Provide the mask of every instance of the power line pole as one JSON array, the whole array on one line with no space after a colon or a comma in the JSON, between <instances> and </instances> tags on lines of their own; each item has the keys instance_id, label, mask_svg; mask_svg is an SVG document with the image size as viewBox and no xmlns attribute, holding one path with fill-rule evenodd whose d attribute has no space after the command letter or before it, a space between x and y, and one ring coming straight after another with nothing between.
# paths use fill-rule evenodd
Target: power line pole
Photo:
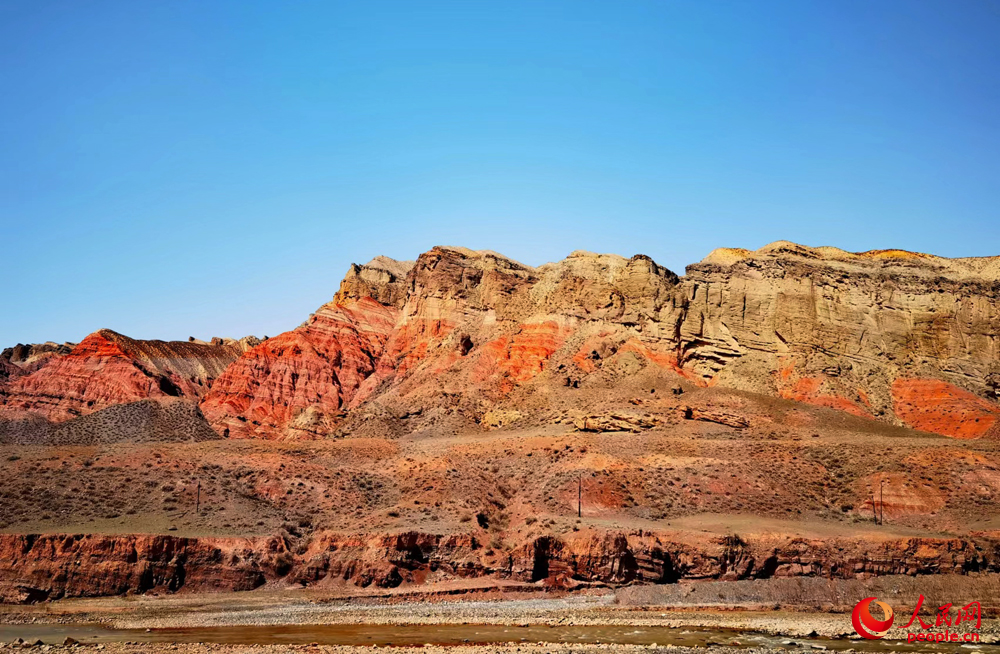
<instances>
[{"instance_id":1,"label":"power line pole","mask_svg":"<svg viewBox=\"0 0 1000 654\"><path fill-rule=\"evenodd\" d=\"M582 518L582 474L578 479L578 518Z\"/></svg>"},{"instance_id":2,"label":"power line pole","mask_svg":"<svg viewBox=\"0 0 1000 654\"><path fill-rule=\"evenodd\" d=\"M201 485L199 479L197 486L196 512L196 514L200 514L200 491Z\"/></svg>"},{"instance_id":3,"label":"power line pole","mask_svg":"<svg viewBox=\"0 0 1000 654\"><path fill-rule=\"evenodd\" d=\"M879 502L880 506L880 524L884 524L884 487L885 479L880 479L880 498Z\"/></svg>"}]
</instances>

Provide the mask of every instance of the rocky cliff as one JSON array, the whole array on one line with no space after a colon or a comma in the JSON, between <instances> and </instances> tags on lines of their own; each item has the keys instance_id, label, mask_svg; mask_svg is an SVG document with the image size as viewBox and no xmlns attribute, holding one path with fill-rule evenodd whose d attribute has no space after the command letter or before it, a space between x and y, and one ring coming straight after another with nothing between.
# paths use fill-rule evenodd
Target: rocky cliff
<instances>
[{"instance_id":1,"label":"rocky cliff","mask_svg":"<svg viewBox=\"0 0 1000 654\"><path fill-rule=\"evenodd\" d=\"M996 403L1000 352L996 337L1000 329L1000 258L948 259L900 251L880 251L854 254L831 248L808 248L780 241L755 252L719 249L688 270L676 345L679 365L701 384L719 384L840 409L950 436L972 438L993 435L1000 409Z\"/></svg>"},{"instance_id":2,"label":"rocky cliff","mask_svg":"<svg viewBox=\"0 0 1000 654\"><path fill-rule=\"evenodd\" d=\"M78 596L117 595L155 590L166 591L186 590L223 591L249 590L264 584L267 576L276 577L274 569L285 550L285 542L280 539L210 538L192 539L163 536L0 535L0 602L24 603Z\"/></svg>"},{"instance_id":3,"label":"rocky cliff","mask_svg":"<svg viewBox=\"0 0 1000 654\"><path fill-rule=\"evenodd\" d=\"M517 395L557 386L578 387L590 378L625 379L650 370L678 383L733 388L832 408L860 416L964 439L1000 435L999 258L949 259L895 250L859 253L778 242L756 251L721 249L689 267L682 279L641 254L630 258L576 251L564 260L534 268L490 252L438 246L410 263L379 257L363 266L352 265L333 299L297 328L265 341L215 341L211 344L137 341L103 329L28 375L12 350L0 372L1 409L61 420L119 403L164 396L194 397L216 430L223 436L296 439L386 430L385 417L416 416L407 429L486 424Z\"/></svg>"},{"instance_id":4,"label":"rocky cliff","mask_svg":"<svg viewBox=\"0 0 1000 654\"><path fill-rule=\"evenodd\" d=\"M328 340L338 345L272 350L268 356L286 368L282 391L258 380L273 373L249 361L262 359L261 353L248 353L206 400L208 415L219 416L216 406L230 405L223 425L232 433L277 436L331 433L346 408L365 413L372 404L403 414L420 409L461 415L475 423L518 387L564 384L577 386L591 374L627 375L650 366L702 386L718 385L801 401L955 437L976 438L997 433L1000 354L996 340L1000 320L997 301L1000 259L946 259L896 250L853 254L830 248L808 248L780 241L755 252L718 249L680 278L643 255L631 258L576 252L563 261L532 269L492 252L440 247L421 255L413 266L383 259L350 270L336 298L299 329L281 336L276 343ZM375 328L346 316L363 301L366 313L380 312ZM343 359L324 352L345 347L356 355ZM307 428L288 427L300 415Z\"/></svg>"},{"instance_id":5,"label":"rocky cliff","mask_svg":"<svg viewBox=\"0 0 1000 654\"><path fill-rule=\"evenodd\" d=\"M5 348L0 354L0 383L12 378L29 374L37 370L51 360L65 355L72 351L76 344L72 343L59 344L52 342L37 344L18 344L12 347Z\"/></svg>"},{"instance_id":6,"label":"rocky cliff","mask_svg":"<svg viewBox=\"0 0 1000 654\"><path fill-rule=\"evenodd\" d=\"M360 586L396 587L400 584L485 576L566 587L582 584L671 583L681 580L731 580L791 577L864 578L879 574L918 574L987 572L1000 570L995 539L921 538L870 541L847 538L823 541L778 536L746 541L737 536L706 538L693 542L678 541L670 534L645 531L585 531L566 538L542 537L507 551L496 551L468 534L441 535L415 532L345 536L324 531L296 546L287 536L264 538L185 538L166 536L0 535L0 602L25 603L69 597L134 594L149 591L221 591L250 590L269 582L297 586L344 581Z\"/></svg>"}]
</instances>

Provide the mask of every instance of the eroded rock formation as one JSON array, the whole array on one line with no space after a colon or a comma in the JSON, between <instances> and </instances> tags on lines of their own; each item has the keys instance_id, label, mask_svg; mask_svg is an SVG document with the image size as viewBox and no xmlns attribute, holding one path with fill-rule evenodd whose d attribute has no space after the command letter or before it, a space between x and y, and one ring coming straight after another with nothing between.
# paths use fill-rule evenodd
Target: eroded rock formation
<instances>
[{"instance_id":1,"label":"eroded rock formation","mask_svg":"<svg viewBox=\"0 0 1000 654\"><path fill-rule=\"evenodd\" d=\"M214 379L245 350L256 343L257 339L250 337L238 341L228 340L215 344L134 340L105 328L90 335L67 354L54 358L35 372L13 379L0 389L0 411L7 415L29 413L54 421L68 420L110 406L148 398L171 397L199 398L205 394Z\"/></svg>"},{"instance_id":2,"label":"eroded rock formation","mask_svg":"<svg viewBox=\"0 0 1000 654\"><path fill-rule=\"evenodd\" d=\"M220 341L212 344L135 341L105 329L28 375L19 363L26 353L12 350L0 372L2 410L34 413L52 420L66 419L118 403L171 395L196 398L218 433L230 437L317 438L345 432L351 415L422 415L413 428L444 418L478 424L518 388L578 387L593 375L606 379L627 378L647 369L703 386L722 386L833 408L856 415L966 439L1000 434L1000 353L998 349L1000 258L948 259L894 250L854 254L831 248L809 248L780 241L757 251L716 250L680 278L643 255L626 258L577 251L562 261L533 268L488 251L438 246L409 263L380 257L363 266L352 265L335 296L298 328L265 341Z\"/></svg>"},{"instance_id":3,"label":"eroded rock formation","mask_svg":"<svg viewBox=\"0 0 1000 654\"><path fill-rule=\"evenodd\" d=\"M873 541L854 538L819 540L778 536L748 540L735 536L710 537L696 543L676 541L669 533L642 531L582 531L565 538L544 536L503 551L488 547L471 534L441 535L415 532L346 536L322 531L292 550L288 538L188 538L165 536L0 535L0 601L22 603L69 597L131 594L149 591L215 591L250 590L270 581L302 586L343 580L359 586L395 587L403 583L485 576L570 587L580 583L625 584L634 582L670 583L682 580L731 580L788 577L862 578L883 574L913 575L999 571L996 540L988 538L916 538Z\"/></svg>"}]
</instances>

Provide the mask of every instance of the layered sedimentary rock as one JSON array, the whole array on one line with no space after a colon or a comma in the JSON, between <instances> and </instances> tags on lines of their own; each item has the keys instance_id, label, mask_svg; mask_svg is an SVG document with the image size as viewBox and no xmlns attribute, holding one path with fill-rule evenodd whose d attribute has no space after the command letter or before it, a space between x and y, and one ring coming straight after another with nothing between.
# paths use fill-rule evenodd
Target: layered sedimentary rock
<instances>
[{"instance_id":1,"label":"layered sedimentary rock","mask_svg":"<svg viewBox=\"0 0 1000 654\"><path fill-rule=\"evenodd\" d=\"M854 254L831 248L809 248L779 241L758 251L716 250L701 263L689 267L683 285L685 297L678 324L677 363L702 384L720 384L844 410L855 414L876 417L951 436L980 437L991 433L999 411L993 390L1000 352L996 337L1000 327L1000 258L948 259L894 250Z\"/></svg>"},{"instance_id":2,"label":"layered sedimentary rock","mask_svg":"<svg viewBox=\"0 0 1000 654\"><path fill-rule=\"evenodd\" d=\"M380 258L363 267L353 265L333 301L323 306L298 328L269 339L246 352L220 376L202 403L202 408L218 431L227 437L310 438L330 434L364 380L373 373L397 319L403 298L404 283L400 276L408 267L407 263Z\"/></svg>"},{"instance_id":3,"label":"layered sedimentary rock","mask_svg":"<svg viewBox=\"0 0 1000 654\"><path fill-rule=\"evenodd\" d=\"M33 373L53 359L64 356L70 353L76 344L72 343L59 344L52 342L37 344L18 344L12 347L5 348L0 354L0 385L14 378L23 376Z\"/></svg>"},{"instance_id":4,"label":"layered sedimentary rock","mask_svg":"<svg viewBox=\"0 0 1000 654\"><path fill-rule=\"evenodd\" d=\"M316 314L323 317L365 300L386 310L374 347L363 348L344 372L335 355L329 364L322 348L283 349L270 355L291 371L301 369L307 381L326 374L305 398L265 388L248 393L249 402L233 403L231 414L251 427L225 423L231 432L276 435L329 433L337 421L325 418L344 408L366 411L365 404L397 407L401 412L434 407L482 417L518 386L561 383L576 386L590 374L630 375L650 365L702 385L720 385L801 401L952 436L977 438L996 432L1000 372L995 335L1000 325L996 301L998 266L995 259L945 259L895 250L853 254L830 248L810 248L779 242L758 251L716 250L681 279L643 255L631 258L575 252L563 261L532 268L492 252L440 247L421 255L413 266L384 259L350 269L334 302ZM332 318L342 326L321 328L336 342L366 339L350 320ZM213 393L209 405L240 391L228 386ZM309 324L282 338L301 339ZM306 429L288 428L299 415Z\"/></svg>"},{"instance_id":5,"label":"layered sedimentary rock","mask_svg":"<svg viewBox=\"0 0 1000 654\"><path fill-rule=\"evenodd\" d=\"M614 344L609 351L644 331L656 347L664 336L658 328L673 311L673 290L679 278L640 254L631 259L576 251L563 261L533 269L492 252L438 247L420 257L410 274L410 291L396 327L374 375L364 383L354 405L378 397L381 402L412 404L433 402L434 397L456 397L473 412L483 412L515 388L536 380L543 371L562 365L594 335Z\"/></svg>"},{"instance_id":6,"label":"layered sedimentary rock","mask_svg":"<svg viewBox=\"0 0 1000 654\"><path fill-rule=\"evenodd\" d=\"M2 534L0 538L0 602L22 603L71 597L132 594L155 590L236 591L256 588L283 571L282 556L286 554L286 542L279 538L208 538L192 539L167 536L37 535Z\"/></svg>"},{"instance_id":7,"label":"layered sedimentary rock","mask_svg":"<svg viewBox=\"0 0 1000 654\"><path fill-rule=\"evenodd\" d=\"M0 602L23 602L70 597L130 594L148 591L220 591L249 590L273 581L302 586L332 581L347 581L359 586L394 587L404 583L483 576L564 586L593 582L615 585L635 582L670 583L682 580L730 580L787 577L863 578L879 574L961 574L1000 570L996 541L989 538L915 538L874 541L846 538L823 541L781 536L745 540L737 536L709 537L694 543L675 540L669 532L629 531L584 531L562 538L545 535L503 552L484 545L472 534L443 535L415 532L350 536L321 532L293 547L287 538L185 538L166 536L0 535Z\"/></svg>"},{"instance_id":8,"label":"layered sedimentary rock","mask_svg":"<svg viewBox=\"0 0 1000 654\"><path fill-rule=\"evenodd\" d=\"M379 258L364 266L352 266L333 301L323 307L303 325L248 352L221 377L203 402L203 409L219 430L231 436L253 435L277 438L329 435L348 410L371 411L370 406L417 407L459 403L472 415L479 415L514 388L530 381L544 371L555 353L605 325L621 333L636 333L635 324L655 324L672 298L669 290L678 282L676 276L644 257L627 258L578 252L562 262L534 269L492 252L440 246L420 256L415 264Z\"/></svg>"},{"instance_id":9,"label":"layered sedimentary rock","mask_svg":"<svg viewBox=\"0 0 1000 654\"><path fill-rule=\"evenodd\" d=\"M213 344L132 339L104 328L90 335L68 353L53 359L35 372L10 380L0 391L0 411L8 417L28 413L54 421L68 420L110 406L148 398L173 397L199 398L206 393L213 380L244 351L259 341L250 336L240 341L217 339Z\"/></svg>"},{"instance_id":10,"label":"layered sedimentary rock","mask_svg":"<svg viewBox=\"0 0 1000 654\"><path fill-rule=\"evenodd\" d=\"M432 426L444 418L479 424L518 388L580 387L591 375L605 381L628 378L645 369L702 386L718 385L827 407L963 439L1000 435L999 258L948 259L894 250L854 254L831 248L809 248L780 241L757 251L717 249L680 278L641 254L631 258L575 252L562 261L533 268L489 251L437 246L411 263L379 257L363 266L352 265L335 296L298 328L263 342L164 343L132 340L104 329L29 375L15 362L0 368L1 407L61 420L117 403L173 395L197 398L218 433L234 437L317 438L354 429L351 415L380 422L385 415L418 416L411 428Z\"/></svg>"}]
</instances>

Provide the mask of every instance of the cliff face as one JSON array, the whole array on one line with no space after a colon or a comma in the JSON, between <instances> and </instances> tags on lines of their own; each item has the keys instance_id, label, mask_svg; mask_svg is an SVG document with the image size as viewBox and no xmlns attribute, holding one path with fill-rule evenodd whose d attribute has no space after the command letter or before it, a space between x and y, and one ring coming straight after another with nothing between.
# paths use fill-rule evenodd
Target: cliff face
<instances>
[{"instance_id":1,"label":"cliff face","mask_svg":"<svg viewBox=\"0 0 1000 654\"><path fill-rule=\"evenodd\" d=\"M481 396L487 406L545 371L558 352L569 358L590 335L603 334L606 339L625 340L645 327L651 338L658 338L658 326L671 311L671 291L678 277L644 257L627 258L578 252L561 262L533 269L490 252L475 252L453 248L436 248L420 257L410 275L410 292L375 375L366 382L354 405L380 393L383 399L398 401L421 399L433 394Z\"/></svg>"},{"instance_id":2,"label":"cliff face","mask_svg":"<svg viewBox=\"0 0 1000 654\"><path fill-rule=\"evenodd\" d=\"M703 385L719 384L840 409L955 437L974 438L993 433L1000 409L995 402L1000 351L996 337L1000 327L998 259L950 260L898 251L852 254L829 248L812 249L779 242L757 252L715 251L703 262L689 267L684 285L686 298L679 322L677 350L679 364Z\"/></svg>"},{"instance_id":3,"label":"cliff face","mask_svg":"<svg viewBox=\"0 0 1000 654\"><path fill-rule=\"evenodd\" d=\"M274 581L296 586L344 580L359 586L395 587L401 584L489 575L494 577L566 587L589 582L620 584L633 582L670 583L682 580L732 580L783 577L865 578L876 574L923 574L998 571L995 540L914 538L876 542L854 539L823 541L784 537L745 541L735 536L708 538L695 543L676 542L669 534L645 531L584 532L566 538L542 537L506 551L494 551L467 534L441 535L415 532L345 536L323 531L292 552L287 538L185 538L165 536L0 535L0 602L23 603L71 597L133 594L149 591L246 591Z\"/></svg>"},{"instance_id":4,"label":"cliff face","mask_svg":"<svg viewBox=\"0 0 1000 654\"><path fill-rule=\"evenodd\" d=\"M233 591L253 589L263 584L268 576L275 577L274 569L278 559L285 551L285 543L282 539L212 538L191 539L166 536L34 535L5 535L0 535L0 602L21 603L84 596L119 595L157 590Z\"/></svg>"},{"instance_id":5,"label":"cliff face","mask_svg":"<svg viewBox=\"0 0 1000 654\"><path fill-rule=\"evenodd\" d=\"M480 423L517 391L584 384L588 378L623 379L648 370L703 386L723 386L833 408L856 415L960 438L1000 435L1000 303L1000 258L948 259L900 251L853 253L779 242L756 251L716 250L680 278L641 254L631 258L575 252L562 261L532 268L492 252L438 246L410 263L380 257L363 266L352 265L334 298L297 328L265 341L219 341L212 344L135 341L105 329L90 336L66 355L51 355L46 364L30 374L9 356L0 370L1 409L62 420L118 403L167 396L194 397L221 436L279 439L318 438L355 429L358 423L386 415L423 415L413 426Z\"/></svg>"},{"instance_id":6,"label":"cliff face","mask_svg":"<svg viewBox=\"0 0 1000 654\"><path fill-rule=\"evenodd\" d=\"M655 330L678 278L643 256L629 260L615 256L576 253L563 262L532 269L495 253L440 247L421 255L414 264L383 259L351 268L335 298L300 327L272 339L244 355L222 376L202 403L207 417L230 435L287 438L320 436L330 433L351 409L365 410L372 405L393 407L397 410L434 408L457 403L473 419L516 387L538 377L555 353L595 331L610 331L624 338L641 321Z\"/></svg>"},{"instance_id":7,"label":"cliff face","mask_svg":"<svg viewBox=\"0 0 1000 654\"><path fill-rule=\"evenodd\" d=\"M1000 358L996 335L1000 329L1000 259L948 259L899 251L853 254L831 248L808 248L780 241L758 251L718 250L688 269L682 280L642 255L631 259L578 252L560 262L532 269L490 252L438 247L420 257L407 276L405 302L394 279L384 291L376 279L363 290L373 297L391 297L401 311L373 374L360 385L349 406L357 409L370 400L407 409L455 403L477 419L519 386L581 383L589 374L627 374L652 366L704 386L718 385L796 400L959 438L977 438L998 433Z\"/></svg>"}]
</instances>

